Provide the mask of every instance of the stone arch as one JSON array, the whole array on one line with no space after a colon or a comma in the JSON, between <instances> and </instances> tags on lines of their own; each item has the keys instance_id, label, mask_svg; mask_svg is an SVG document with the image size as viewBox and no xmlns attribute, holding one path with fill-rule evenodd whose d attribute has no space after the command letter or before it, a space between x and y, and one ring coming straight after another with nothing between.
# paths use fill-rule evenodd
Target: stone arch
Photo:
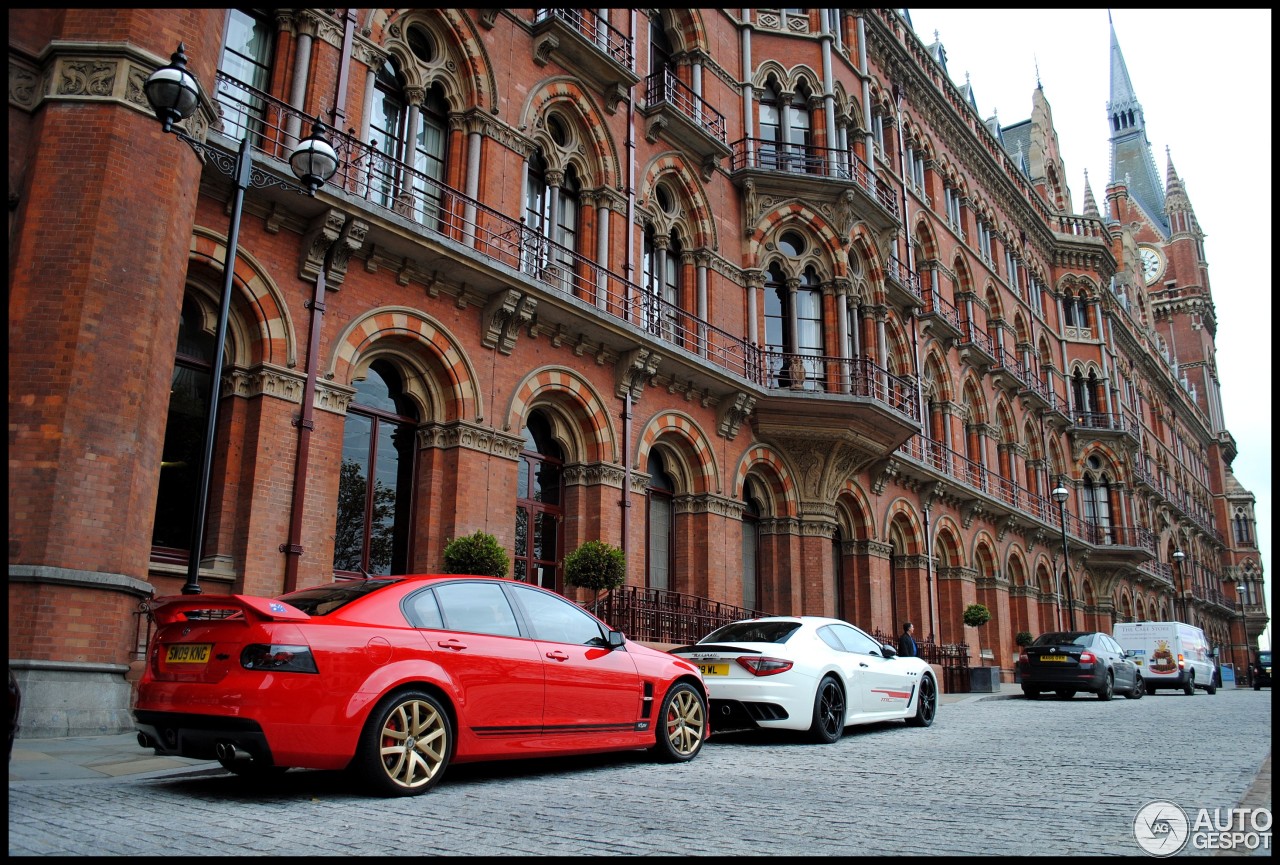
<instances>
[{"instance_id":1,"label":"stone arch","mask_svg":"<svg viewBox=\"0 0 1280 865\"><path fill-rule=\"evenodd\" d=\"M913 504L904 498L898 498L891 503L886 513L884 536L892 544L895 540L901 545L897 552L904 556L919 556L927 554L924 548L924 532L918 515Z\"/></svg>"},{"instance_id":2,"label":"stone arch","mask_svg":"<svg viewBox=\"0 0 1280 865\"><path fill-rule=\"evenodd\" d=\"M530 138L543 149L550 169L562 170L571 165L575 167L584 188L617 187L623 183L616 146L610 135L602 113L588 90L579 80L567 77L558 77L542 82L529 96L520 113L520 125L529 131ZM554 109L571 128L573 140L566 148L556 144L545 129L546 117Z\"/></svg>"},{"instance_id":3,"label":"stone arch","mask_svg":"<svg viewBox=\"0 0 1280 865\"><path fill-rule=\"evenodd\" d=\"M689 249L718 249L717 234L713 215L702 186L682 155L674 151L669 151L654 158L644 170L639 189L640 205L645 207L660 234L678 225L683 227L687 236ZM675 217L668 217L654 203L654 192L659 182L666 182L673 190L679 203Z\"/></svg>"},{"instance_id":4,"label":"stone arch","mask_svg":"<svg viewBox=\"0 0 1280 865\"><path fill-rule=\"evenodd\" d=\"M472 20L460 10L427 8L403 10L378 9L373 12L367 25L370 40L399 61L398 66L410 86L426 88L437 82L441 84L451 108L456 111L464 111L472 107L480 107L497 114L497 89L491 61ZM410 23L419 24L436 38L443 56L437 61L423 65L409 49L404 33Z\"/></svg>"},{"instance_id":5,"label":"stone arch","mask_svg":"<svg viewBox=\"0 0 1280 865\"><path fill-rule=\"evenodd\" d=\"M746 249L747 269L766 266L772 256L766 245L787 228L794 228L815 241L814 248L825 249L825 263L822 271L828 279L833 275L844 276L848 264L842 260L839 252L843 246L839 234L826 218L799 199L793 199L779 204L761 216L750 233Z\"/></svg>"},{"instance_id":6,"label":"stone arch","mask_svg":"<svg viewBox=\"0 0 1280 865\"><path fill-rule=\"evenodd\" d=\"M402 307L383 307L370 310L354 320L336 337L325 372L327 380L348 384L363 377L372 359L382 352L393 351L406 360L419 354L423 360L421 382L406 382L411 396L416 387L431 389L429 404L422 405L424 421L429 419L439 422L470 419L480 423L485 416L475 371L465 353L443 326L420 311ZM405 346L412 346L421 351L409 351Z\"/></svg>"},{"instance_id":7,"label":"stone arch","mask_svg":"<svg viewBox=\"0 0 1280 865\"><path fill-rule=\"evenodd\" d=\"M689 493L700 494L718 492L721 488L714 450L709 439L693 418L684 412L668 411L656 416L642 429L633 465L642 466L647 464L649 452L660 442L664 444L668 453L672 454L685 476Z\"/></svg>"},{"instance_id":8,"label":"stone arch","mask_svg":"<svg viewBox=\"0 0 1280 865\"><path fill-rule=\"evenodd\" d=\"M297 366L296 332L283 296L278 287L255 258L241 247L238 251L233 278L232 308L228 317L228 362L237 367L248 367L264 363L292 369ZM200 288L202 308L207 318L207 331L215 330L227 255L226 237L202 226L195 226L190 242L188 280Z\"/></svg>"},{"instance_id":9,"label":"stone arch","mask_svg":"<svg viewBox=\"0 0 1280 865\"><path fill-rule=\"evenodd\" d=\"M846 537L863 541L875 539L877 535L872 514L872 509L865 492L851 480L846 480L837 492L835 501L837 512L837 520Z\"/></svg>"},{"instance_id":10,"label":"stone arch","mask_svg":"<svg viewBox=\"0 0 1280 865\"><path fill-rule=\"evenodd\" d=\"M568 421L569 451L577 455L582 462L619 462L617 438L605 401L591 384L576 371L562 366L548 365L532 371L519 382L507 409L505 430L520 430L533 407L550 406L561 412Z\"/></svg>"},{"instance_id":11,"label":"stone arch","mask_svg":"<svg viewBox=\"0 0 1280 865\"><path fill-rule=\"evenodd\" d=\"M793 474L784 459L768 445L760 444L752 447L742 456L735 471L732 495L736 500L742 498L747 476L755 476L760 482L764 492L769 498L770 511L774 516L794 518L799 514L797 489Z\"/></svg>"}]
</instances>

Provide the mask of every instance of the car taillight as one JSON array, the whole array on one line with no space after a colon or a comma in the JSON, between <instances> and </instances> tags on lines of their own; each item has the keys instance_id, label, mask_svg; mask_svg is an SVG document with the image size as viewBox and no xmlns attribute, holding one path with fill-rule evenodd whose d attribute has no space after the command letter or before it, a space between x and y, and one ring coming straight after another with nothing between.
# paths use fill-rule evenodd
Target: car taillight
<instances>
[{"instance_id":1,"label":"car taillight","mask_svg":"<svg viewBox=\"0 0 1280 865\"><path fill-rule=\"evenodd\" d=\"M759 656L744 656L736 659L738 663L754 675L759 676L773 675L784 672L792 668L793 662L782 659Z\"/></svg>"},{"instance_id":2,"label":"car taillight","mask_svg":"<svg viewBox=\"0 0 1280 865\"><path fill-rule=\"evenodd\" d=\"M1094 663L1096 660L1096 656L1092 653L1086 650L1081 652L1079 660L1080 663Z\"/></svg>"},{"instance_id":3,"label":"car taillight","mask_svg":"<svg viewBox=\"0 0 1280 865\"><path fill-rule=\"evenodd\" d=\"M1028 664L1030 661L1028 654L1025 651L1019 654L1018 661L1019 663Z\"/></svg>"},{"instance_id":4,"label":"car taillight","mask_svg":"<svg viewBox=\"0 0 1280 865\"><path fill-rule=\"evenodd\" d=\"M246 669L280 672L319 673L309 647L300 645L262 644L250 644L244 648L241 654L241 665Z\"/></svg>"},{"instance_id":5,"label":"car taillight","mask_svg":"<svg viewBox=\"0 0 1280 865\"><path fill-rule=\"evenodd\" d=\"M1177 656L1177 661L1179 669L1185 669L1185 662L1184 655L1180 652Z\"/></svg>"}]
</instances>

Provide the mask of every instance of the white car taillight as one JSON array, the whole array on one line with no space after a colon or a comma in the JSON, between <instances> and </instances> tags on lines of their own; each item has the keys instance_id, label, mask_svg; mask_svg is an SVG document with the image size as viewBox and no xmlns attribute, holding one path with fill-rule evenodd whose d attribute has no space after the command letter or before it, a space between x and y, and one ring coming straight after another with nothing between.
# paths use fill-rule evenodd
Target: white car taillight
<instances>
[{"instance_id":1,"label":"white car taillight","mask_svg":"<svg viewBox=\"0 0 1280 865\"><path fill-rule=\"evenodd\" d=\"M773 675L787 671L793 667L793 662L783 659L760 656L743 656L736 659L739 664L754 675L759 676Z\"/></svg>"}]
</instances>

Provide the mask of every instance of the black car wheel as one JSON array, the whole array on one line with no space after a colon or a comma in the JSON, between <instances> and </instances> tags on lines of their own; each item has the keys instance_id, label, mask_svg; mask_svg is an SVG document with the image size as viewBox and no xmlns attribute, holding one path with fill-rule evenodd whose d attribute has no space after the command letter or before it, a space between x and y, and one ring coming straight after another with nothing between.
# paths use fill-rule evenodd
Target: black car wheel
<instances>
[{"instance_id":1,"label":"black car wheel","mask_svg":"<svg viewBox=\"0 0 1280 865\"><path fill-rule=\"evenodd\" d=\"M407 691L389 696L373 710L363 730L352 768L375 794L389 797L417 795L426 792L440 780L452 756L453 734L451 721L443 705L435 696L419 691Z\"/></svg>"},{"instance_id":2,"label":"black car wheel","mask_svg":"<svg viewBox=\"0 0 1280 865\"><path fill-rule=\"evenodd\" d=\"M927 674L921 678L917 707L915 715L906 719L908 725L918 727L927 727L932 724L936 715L937 705L937 687L932 677Z\"/></svg>"},{"instance_id":3,"label":"black car wheel","mask_svg":"<svg viewBox=\"0 0 1280 865\"><path fill-rule=\"evenodd\" d=\"M1108 670L1104 678L1104 685L1097 691L1097 696L1100 701L1108 701L1112 699L1114 694L1114 673Z\"/></svg>"},{"instance_id":4,"label":"black car wheel","mask_svg":"<svg viewBox=\"0 0 1280 865\"><path fill-rule=\"evenodd\" d=\"M705 699L698 689L686 682L679 682L669 690L663 702L658 722L657 741L651 752L656 759L663 762L687 762L697 755L706 737L708 712Z\"/></svg>"},{"instance_id":5,"label":"black car wheel","mask_svg":"<svg viewBox=\"0 0 1280 865\"><path fill-rule=\"evenodd\" d=\"M1022 689L1025 696L1029 699L1038 699L1041 695L1041 690L1036 687L1030 687L1024 685Z\"/></svg>"},{"instance_id":6,"label":"black car wheel","mask_svg":"<svg viewBox=\"0 0 1280 865\"><path fill-rule=\"evenodd\" d=\"M1140 699L1145 695L1146 691L1143 681L1140 676L1135 679L1131 688L1123 695L1128 699Z\"/></svg>"},{"instance_id":7,"label":"black car wheel","mask_svg":"<svg viewBox=\"0 0 1280 865\"><path fill-rule=\"evenodd\" d=\"M1071 689L1058 689L1056 693L1057 698L1063 700L1068 700L1074 698L1076 691Z\"/></svg>"},{"instance_id":8,"label":"black car wheel","mask_svg":"<svg viewBox=\"0 0 1280 865\"><path fill-rule=\"evenodd\" d=\"M1185 695L1194 695L1195 691L1195 683L1194 672L1190 672L1188 675L1188 679L1183 687L1183 691Z\"/></svg>"},{"instance_id":9,"label":"black car wheel","mask_svg":"<svg viewBox=\"0 0 1280 865\"><path fill-rule=\"evenodd\" d=\"M808 732L810 740L819 744L830 744L838 741L843 732L845 715L845 698L840 686L833 677L828 676L821 681L816 692L812 724Z\"/></svg>"}]
</instances>

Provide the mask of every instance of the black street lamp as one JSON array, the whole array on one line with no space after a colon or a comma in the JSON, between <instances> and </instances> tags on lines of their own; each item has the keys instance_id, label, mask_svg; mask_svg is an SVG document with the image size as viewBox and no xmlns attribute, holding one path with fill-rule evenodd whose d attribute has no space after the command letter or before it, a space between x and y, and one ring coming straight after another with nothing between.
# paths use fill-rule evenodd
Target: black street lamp
<instances>
[{"instance_id":1,"label":"black street lamp","mask_svg":"<svg viewBox=\"0 0 1280 865\"><path fill-rule=\"evenodd\" d=\"M1059 505L1063 556L1063 570L1067 597L1069 630L1075 631L1073 588L1070 575L1068 544L1065 517L1065 503L1069 496L1069 492L1062 483L1060 478L1060 484L1051 491L1051 496Z\"/></svg>"},{"instance_id":2,"label":"black street lamp","mask_svg":"<svg viewBox=\"0 0 1280 865\"><path fill-rule=\"evenodd\" d=\"M226 247L223 282L215 340L201 471L193 521L190 560L182 594L200 594L199 567L203 547L222 369L238 246L238 239L245 191L251 186L279 185L311 195L337 171L338 160L335 150L323 135L324 126L317 120L311 135L299 142L289 160L292 171L306 186L301 189L253 170L248 138L242 138L234 161L228 161L224 152L189 136L174 125L195 113L199 100L200 87L196 78L188 71L184 45L180 43L169 65L156 70L142 86L146 97L166 133L174 134L193 148L200 156L214 156L208 161L233 180L235 187Z\"/></svg>"},{"instance_id":3,"label":"black street lamp","mask_svg":"<svg viewBox=\"0 0 1280 865\"><path fill-rule=\"evenodd\" d=\"M1185 598L1182 585L1183 581L1182 568L1183 562L1186 557L1186 553L1179 548L1172 554L1175 564L1176 574L1175 589L1177 593L1177 603L1175 609L1180 620L1189 624L1189 620L1186 617L1186 611Z\"/></svg>"}]
</instances>

